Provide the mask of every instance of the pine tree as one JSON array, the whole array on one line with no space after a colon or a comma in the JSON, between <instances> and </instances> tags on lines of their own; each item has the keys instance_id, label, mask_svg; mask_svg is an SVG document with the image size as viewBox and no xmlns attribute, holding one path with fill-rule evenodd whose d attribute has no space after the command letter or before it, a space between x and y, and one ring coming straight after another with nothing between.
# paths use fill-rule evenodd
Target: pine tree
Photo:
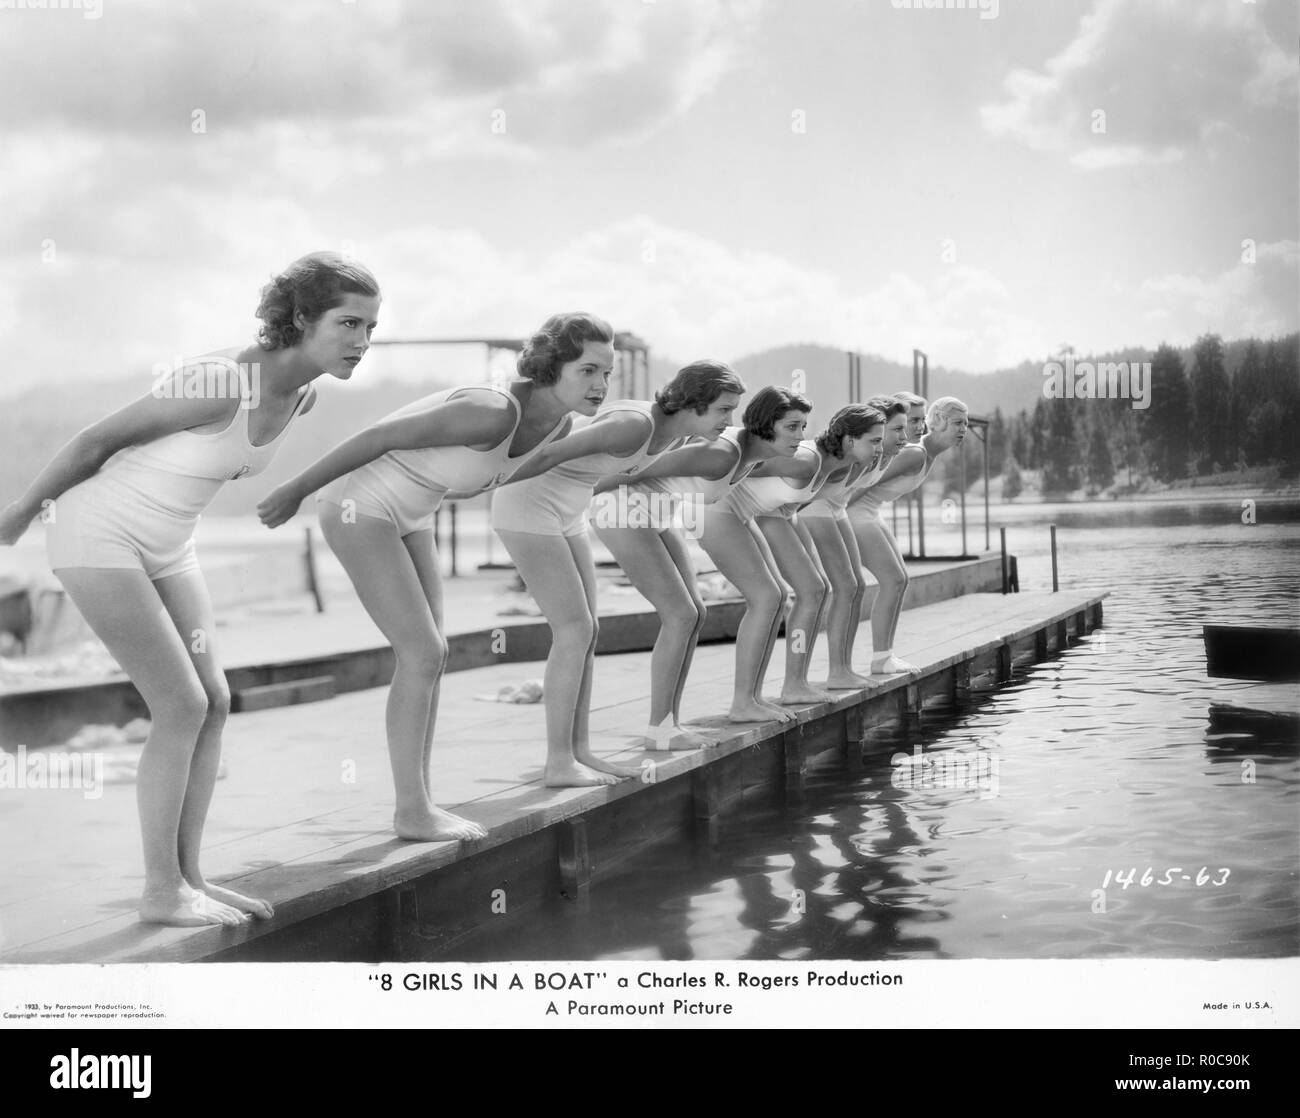
<instances>
[{"instance_id":1,"label":"pine tree","mask_svg":"<svg viewBox=\"0 0 1300 1118\"><path fill-rule=\"evenodd\" d=\"M1055 492L1069 492L1078 488L1080 483L1078 435L1075 417L1076 400L1056 399L1050 402L1043 469L1043 490Z\"/></svg>"},{"instance_id":2,"label":"pine tree","mask_svg":"<svg viewBox=\"0 0 1300 1118\"><path fill-rule=\"evenodd\" d=\"M1161 345L1152 358L1151 381L1151 405L1143 414L1141 429L1148 448L1148 458L1155 476L1160 480L1170 482L1187 476L1190 447L1191 419L1190 391L1180 353L1170 345Z\"/></svg>"},{"instance_id":3,"label":"pine tree","mask_svg":"<svg viewBox=\"0 0 1300 1118\"><path fill-rule=\"evenodd\" d=\"M1231 409L1230 386L1225 366L1222 340L1215 333L1201 336L1193 348L1193 368L1191 376L1192 410L1196 436L1193 448L1198 474L1206 474L1232 465L1235 461L1231 440Z\"/></svg>"},{"instance_id":4,"label":"pine tree","mask_svg":"<svg viewBox=\"0 0 1300 1118\"><path fill-rule=\"evenodd\" d=\"M1090 488L1099 491L1107 488L1114 483L1114 459L1106 436L1105 423L1099 420L1093 423L1088 448L1086 468Z\"/></svg>"}]
</instances>

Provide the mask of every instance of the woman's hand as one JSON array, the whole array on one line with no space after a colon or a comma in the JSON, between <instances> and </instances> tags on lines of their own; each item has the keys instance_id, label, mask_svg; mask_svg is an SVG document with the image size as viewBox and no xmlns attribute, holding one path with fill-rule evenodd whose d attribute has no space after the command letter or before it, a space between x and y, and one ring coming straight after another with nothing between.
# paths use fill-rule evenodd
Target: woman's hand
<instances>
[{"instance_id":1,"label":"woman's hand","mask_svg":"<svg viewBox=\"0 0 1300 1118\"><path fill-rule=\"evenodd\" d=\"M303 499L298 489L291 481L276 488L257 505L257 512L262 523L269 528L275 528L285 523L295 515Z\"/></svg>"}]
</instances>

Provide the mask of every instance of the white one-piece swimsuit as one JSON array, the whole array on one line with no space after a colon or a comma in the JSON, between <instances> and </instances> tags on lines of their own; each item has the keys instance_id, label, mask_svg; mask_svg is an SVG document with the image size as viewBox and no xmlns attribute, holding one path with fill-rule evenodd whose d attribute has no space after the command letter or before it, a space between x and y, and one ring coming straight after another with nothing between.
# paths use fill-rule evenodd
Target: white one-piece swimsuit
<instances>
[{"instance_id":1,"label":"white one-piece swimsuit","mask_svg":"<svg viewBox=\"0 0 1300 1118\"><path fill-rule=\"evenodd\" d=\"M390 451L323 487L316 500L351 509L357 513L391 521L401 536L431 528L436 510L448 490L475 491L501 484L552 441L564 424L561 420L533 449L512 459L509 451L523 414L519 400L509 391L495 386L460 386L428 395L390 414L385 421L423 413L463 393L474 391L496 392L510 401L514 416L510 431L497 445L482 451L463 446L439 446Z\"/></svg>"},{"instance_id":2,"label":"white one-piece swimsuit","mask_svg":"<svg viewBox=\"0 0 1300 1118\"><path fill-rule=\"evenodd\" d=\"M801 486L796 485L786 478L778 476L746 477L733 485L719 503L719 507L724 508L744 522L763 516L790 518L803 506L813 499L825 484L825 475L820 476L824 457L813 440L804 440L800 445L813 451L818 457L818 467L808 482Z\"/></svg>"},{"instance_id":3,"label":"white one-piece swimsuit","mask_svg":"<svg viewBox=\"0 0 1300 1118\"><path fill-rule=\"evenodd\" d=\"M647 526L657 531L663 531L673 526L676 510L688 502L696 506L711 505L722 499L733 485L758 465L757 461L749 463L744 474L740 473L743 454L740 437L743 428L735 426L724 429L717 441L727 443L736 450L736 460L731 470L721 478L713 479L689 476L673 476L641 480L629 484L625 506L631 510L639 495L646 510ZM599 515L609 515L610 501L617 491L597 495L589 510L593 520ZM699 522L694 508L681 512L685 528L690 529Z\"/></svg>"},{"instance_id":4,"label":"white one-piece swimsuit","mask_svg":"<svg viewBox=\"0 0 1300 1118\"><path fill-rule=\"evenodd\" d=\"M202 433L184 430L118 452L95 474L58 496L45 519L47 556L51 569L80 568L138 569L154 580L199 568L193 537L200 516L227 481L256 475L269 464L311 390L305 385L288 420L274 439L256 447L249 439L249 417L255 399L244 369L230 358L216 355L193 363L187 369L220 363L235 371L242 399L228 425L220 431Z\"/></svg>"},{"instance_id":5,"label":"white one-piece swimsuit","mask_svg":"<svg viewBox=\"0 0 1300 1118\"><path fill-rule=\"evenodd\" d=\"M587 526L584 514L592 498L595 485L603 478L614 475L630 479L665 453L682 445L682 440L676 440L659 452L651 453L648 448L654 434L652 404L640 401L619 401L602 410L597 416L578 420L571 435L614 413L633 413L645 416L650 421L644 442L630 455L622 457L600 452L567 461L533 477L502 487L493 497L491 524L494 529L531 534L572 537L586 534Z\"/></svg>"},{"instance_id":6,"label":"white one-piece swimsuit","mask_svg":"<svg viewBox=\"0 0 1300 1118\"><path fill-rule=\"evenodd\" d=\"M877 483L887 464L883 462L862 472L850 481L852 470L838 481L829 481L809 504L799 510L799 518L828 518L841 521L848 521L848 501L858 491Z\"/></svg>"},{"instance_id":7,"label":"white one-piece swimsuit","mask_svg":"<svg viewBox=\"0 0 1300 1118\"><path fill-rule=\"evenodd\" d=\"M921 445L926 457L925 465L919 473L901 476L866 487L863 496L848 506L848 514L851 520L867 522L879 521L882 505L915 490L924 482L935 461Z\"/></svg>"}]
</instances>

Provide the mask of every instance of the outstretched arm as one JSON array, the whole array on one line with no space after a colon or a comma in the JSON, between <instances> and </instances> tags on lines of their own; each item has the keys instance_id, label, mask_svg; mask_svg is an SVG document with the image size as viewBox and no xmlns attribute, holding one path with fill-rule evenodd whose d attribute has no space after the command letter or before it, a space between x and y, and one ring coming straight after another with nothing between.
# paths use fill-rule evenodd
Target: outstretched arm
<instances>
[{"instance_id":1,"label":"outstretched arm","mask_svg":"<svg viewBox=\"0 0 1300 1118\"><path fill-rule=\"evenodd\" d=\"M652 427L652 421L644 416L625 413L600 418L578 431L552 442L502 484L506 485L536 476L562 463L593 454L604 453L619 457L629 457L643 444Z\"/></svg>"},{"instance_id":2,"label":"outstretched arm","mask_svg":"<svg viewBox=\"0 0 1300 1118\"><path fill-rule=\"evenodd\" d=\"M816 453L801 446L792 457L778 457L762 459L749 476L754 477L782 477L801 484L810 481L817 473L819 466L819 459Z\"/></svg>"},{"instance_id":3,"label":"outstretched arm","mask_svg":"<svg viewBox=\"0 0 1300 1118\"><path fill-rule=\"evenodd\" d=\"M129 446L147 443L182 430L216 422L228 417L239 396L238 390L223 397L218 393L210 393L204 398L184 398L181 393L171 394L157 389L81 431L59 450L22 496L0 512L0 544L11 544L17 541L47 502L54 501L69 489L92 476L116 453ZM182 377L185 370L178 370L173 376Z\"/></svg>"},{"instance_id":4,"label":"outstretched arm","mask_svg":"<svg viewBox=\"0 0 1300 1118\"><path fill-rule=\"evenodd\" d=\"M872 485L855 488L847 504L852 504L861 499L876 486L886 481L919 473L925 466L925 452L919 446L912 445L904 447L892 458L879 478Z\"/></svg>"},{"instance_id":5,"label":"outstretched arm","mask_svg":"<svg viewBox=\"0 0 1300 1118\"><path fill-rule=\"evenodd\" d=\"M725 477L734 469L740 454L739 449L720 440L712 443L694 443L664 454L648 467L635 475L635 481L669 477L698 477L715 480ZM615 473L600 480L595 489L595 493L602 493L625 483L629 479Z\"/></svg>"},{"instance_id":6,"label":"outstretched arm","mask_svg":"<svg viewBox=\"0 0 1300 1118\"><path fill-rule=\"evenodd\" d=\"M273 490L258 506L259 517L266 526L274 528L290 519L306 497L335 479L351 472L391 451L446 446L470 446L480 443L495 443L506 437L514 418L509 405L498 393L485 393L444 401L418 414L377 422L345 440L295 477Z\"/></svg>"}]
</instances>

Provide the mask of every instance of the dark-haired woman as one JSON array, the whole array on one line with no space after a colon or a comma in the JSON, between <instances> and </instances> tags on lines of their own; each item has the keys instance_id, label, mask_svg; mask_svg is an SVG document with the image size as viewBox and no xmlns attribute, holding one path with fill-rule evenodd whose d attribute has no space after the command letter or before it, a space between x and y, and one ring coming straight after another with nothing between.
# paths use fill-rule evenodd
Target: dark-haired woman
<instances>
[{"instance_id":1,"label":"dark-haired woman","mask_svg":"<svg viewBox=\"0 0 1300 1118\"><path fill-rule=\"evenodd\" d=\"M614 362L613 333L607 328L598 336L572 336L556 330L551 320L525 351L553 381L556 391L578 402L578 411L589 418L576 420L572 434L548 447L495 494L491 521L552 628L553 640L544 678L548 748L544 779L551 786L605 785L634 774L632 770L600 760L590 751L589 720L594 655L598 630L595 571L584 515L599 481L614 474L629 480L662 455L690 439L715 433L720 420L718 410L677 406L688 393L681 373L658 394L655 402L620 401L597 412L603 402ZM724 367L700 372L688 394L701 399L718 389L714 402L733 391L734 374Z\"/></svg>"},{"instance_id":2,"label":"dark-haired woman","mask_svg":"<svg viewBox=\"0 0 1300 1118\"><path fill-rule=\"evenodd\" d=\"M264 523L273 528L287 521L310 493L318 491L318 509L323 535L349 575L365 608L394 649L396 663L386 706L386 731L396 799L394 830L399 837L413 841L470 840L486 834L480 825L435 805L429 768L447 646L443 632L443 590L433 530L435 511L449 492L472 493L496 486L532 461L568 426L570 412L584 408L584 394L552 379L527 348L517 364L521 378L508 387L466 386L443 390L411 403L355 435L269 495L258 508ZM603 338L609 329L590 315L559 316L558 331Z\"/></svg>"},{"instance_id":3,"label":"dark-haired woman","mask_svg":"<svg viewBox=\"0 0 1300 1118\"><path fill-rule=\"evenodd\" d=\"M795 593L786 624L786 661L780 704L789 705L831 701L835 697L809 683L808 672L813 647L831 587L807 531L798 525L794 513L815 498L839 463L813 440L803 439L811 406L803 397L791 395L788 407L779 410L763 399L760 392L746 409L745 426L759 438L769 439L778 451L733 488L722 504L743 520L752 520L770 550L780 575ZM763 664L764 673L771 653L770 643Z\"/></svg>"},{"instance_id":4,"label":"dark-haired woman","mask_svg":"<svg viewBox=\"0 0 1300 1118\"><path fill-rule=\"evenodd\" d=\"M816 442L820 451L842 464L832 471L817 496L797 513L797 524L814 545L831 589L824 613L828 641L830 666L826 690L857 690L870 681L852 670L852 654L866 586L857 545L846 511L847 500L857 487L871 484L882 472L885 414L870 405L854 404L838 410Z\"/></svg>"},{"instance_id":5,"label":"dark-haired woman","mask_svg":"<svg viewBox=\"0 0 1300 1118\"><path fill-rule=\"evenodd\" d=\"M795 456L811 404L803 397L782 387L761 388L745 409L742 428L736 435L737 451L720 457L719 466L729 463L731 472L724 475L703 462L689 467L699 478L725 477L725 484L700 509L700 544L723 576L743 594L746 606L737 633L733 695L727 718L734 722L791 721L796 715L762 697L762 684L782 619L786 589L776 557L756 518L759 511L772 511L795 494L795 488L783 477L770 477L755 488L751 482L754 472L780 462L786 469Z\"/></svg>"},{"instance_id":6,"label":"dark-haired woman","mask_svg":"<svg viewBox=\"0 0 1300 1118\"><path fill-rule=\"evenodd\" d=\"M193 534L200 515L226 481L255 474L268 464L293 421L314 405L313 379L325 375L347 380L369 347L380 304L379 287L368 270L333 253L315 253L295 262L262 291L258 341L199 359L156 381L152 392L79 433L59 452L26 492L0 515L0 543L12 544L39 513L45 523L49 562L76 607L138 689L149 708L152 725L138 766L137 793L146 868L140 919L170 925L234 924L272 914L270 904L209 883L199 868L199 848L217 773L229 694L216 649L212 605L195 556Z\"/></svg>"},{"instance_id":7,"label":"dark-haired woman","mask_svg":"<svg viewBox=\"0 0 1300 1118\"><path fill-rule=\"evenodd\" d=\"M680 495L666 484L625 483L621 475L600 482L589 510L589 521L633 585L650 602L661 622L651 658L650 717L638 743L645 748L679 750L714 746L717 740L680 726L680 704L693 654L708 612L696 586L695 571L682 531L674 525L673 509ZM703 436L726 443L726 431L746 386L730 367L719 361L701 360L680 368L671 385L658 396L658 405L667 417L688 409L709 425ZM688 455L700 453L708 443L669 452L651 466L662 476L664 462L675 458L681 467ZM645 480L645 469L635 476Z\"/></svg>"}]
</instances>

